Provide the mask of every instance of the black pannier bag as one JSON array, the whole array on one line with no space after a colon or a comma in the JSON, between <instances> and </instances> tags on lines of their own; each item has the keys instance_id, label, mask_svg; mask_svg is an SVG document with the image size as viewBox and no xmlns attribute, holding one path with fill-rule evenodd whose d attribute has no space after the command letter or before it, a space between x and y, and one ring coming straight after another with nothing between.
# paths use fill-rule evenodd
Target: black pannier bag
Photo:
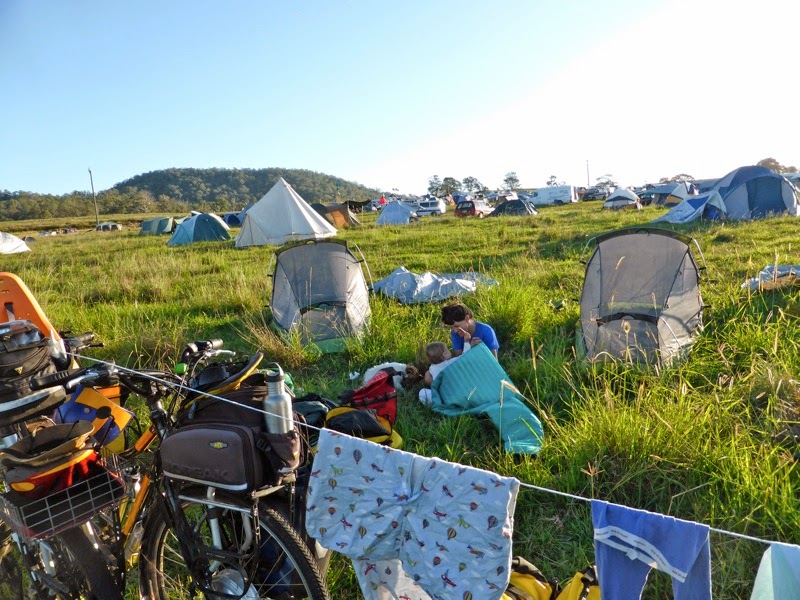
<instances>
[{"instance_id":1,"label":"black pannier bag","mask_svg":"<svg viewBox=\"0 0 800 600\"><path fill-rule=\"evenodd\" d=\"M163 470L169 477L235 491L250 491L266 485L279 485L298 468L305 453L298 427L284 435L266 432L262 404L268 393L263 375L256 374L246 378L238 390L224 393L218 398L203 396L188 405L178 419L179 429L162 442L160 452Z\"/></svg>"},{"instance_id":2,"label":"black pannier bag","mask_svg":"<svg viewBox=\"0 0 800 600\"><path fill-rule=\"evenodd\" d=\"M56 372L56 368L50 357L49 341L32 322L23 320L0 323L0 403L11 401L30 394L31 390L29 385L32 378L51 374Z\"/></svg>"}]
</instances>

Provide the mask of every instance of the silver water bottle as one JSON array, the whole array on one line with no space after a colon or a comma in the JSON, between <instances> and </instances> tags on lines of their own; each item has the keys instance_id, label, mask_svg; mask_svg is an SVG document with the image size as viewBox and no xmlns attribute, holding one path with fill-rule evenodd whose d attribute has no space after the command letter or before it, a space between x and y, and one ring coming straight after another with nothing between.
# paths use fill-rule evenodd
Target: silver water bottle
<instances>
[{"instance_id":1,"label":"silver water bottle","mask_svg":"<svg viewBox=\"0 0 800 600\"><path fill-rule=\"evenodd\" d=\"M285 389L285 378L283 370L278 363L271 363L266 366L265 379L268 393L263 402L263 408L265 412L265 420L267 432L277 434L288 433L294 429L292 399Z\"/></svg>"}]
</instances>

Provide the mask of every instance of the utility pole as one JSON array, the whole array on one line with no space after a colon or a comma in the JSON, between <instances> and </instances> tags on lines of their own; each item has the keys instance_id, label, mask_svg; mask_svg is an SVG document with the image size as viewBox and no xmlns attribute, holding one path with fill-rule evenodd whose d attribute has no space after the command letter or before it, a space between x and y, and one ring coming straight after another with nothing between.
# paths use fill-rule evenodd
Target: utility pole
<instances>
[{"instance_id":1,"label":"utility pole","mask_svg":"<svg viewBox=\"0 0 800 600\"><path fill-rule=\"evenodd\" d=\"M99 225L99 218L97 202L95 193L94 188L91 167L88 170L90 176L90 180L94 205L96 220L96 225Z\"/></svg>"},{"instance_id":2,"label":"utility pole","mask_svg":"<svg viewBox=\"0 0 800 600\"><path fill-rule=\"evenodd\" d=\"M587 180L587 188L592 186L590 184L589 167L589 162L587 158L586 162Z\"/></svg>"}]
</instances>

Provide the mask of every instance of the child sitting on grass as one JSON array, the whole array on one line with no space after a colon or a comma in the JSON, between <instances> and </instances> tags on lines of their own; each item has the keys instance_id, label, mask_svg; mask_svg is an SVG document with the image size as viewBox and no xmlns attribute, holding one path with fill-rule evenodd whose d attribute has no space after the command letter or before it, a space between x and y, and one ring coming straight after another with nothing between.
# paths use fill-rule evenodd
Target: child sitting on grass
<instances>
[{"instance_id":1,"label":"child sitting on grass","mask_svg":"<svg viewBox=\"0 0 800 600\"><path fill-rule=\"evenodd\" d=\"M448 366L460 357L458 356L453 356L445 343L436 341L428 344L425 349L427 359L430 365L424 376L425 387L419 391L419 397L420 401L426 404L431 404L431 392L430 387L433 383L434 379ZM464 354L470 349L469 339L467 339L464 348Z\"/></svg>"}]
</instances>

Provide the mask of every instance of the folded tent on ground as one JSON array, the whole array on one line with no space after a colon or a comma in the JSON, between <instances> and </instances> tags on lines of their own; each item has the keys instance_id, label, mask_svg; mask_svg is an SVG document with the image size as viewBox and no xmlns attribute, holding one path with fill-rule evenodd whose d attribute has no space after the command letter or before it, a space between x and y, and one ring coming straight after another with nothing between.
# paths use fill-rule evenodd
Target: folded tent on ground
<instances>
[{"instance_id":1,"label":"folded tent on ground","mask_svg":"<svg viewBox=\"0 0 800 600\"><path fill-rule=\"evenodd\" d=\"M309 241L288 246L277 251L274 256L274 268L272 272L272 294L270 307L275 328L284 335L298 335L303 346L314 344L324 353L343 350L348 339L357 337L366 332L371 314L369 302L369 289L362 268L362 262L370 275L363 256L356 258L345 241L326 240L322 241ZM354 246L360 256L360 250Z\"/></svg>"},{"instance_id":2,"label":"folded tent on ground","mask_svg":"<svg viewBox=\"0 0 800 600\"><path fill-rule=\"evenodd\" d=\"M688 350L702 327L702 314L704 307L699 288L699 269L689 246L697 244L692 238L664 229L641 227L633 227L610 232L589 240L587 248L594 242L594 250L587 264L581 297L577 347L590 361L617 360L628 362L665 365Z\"/></svg>"}]
</instances>

